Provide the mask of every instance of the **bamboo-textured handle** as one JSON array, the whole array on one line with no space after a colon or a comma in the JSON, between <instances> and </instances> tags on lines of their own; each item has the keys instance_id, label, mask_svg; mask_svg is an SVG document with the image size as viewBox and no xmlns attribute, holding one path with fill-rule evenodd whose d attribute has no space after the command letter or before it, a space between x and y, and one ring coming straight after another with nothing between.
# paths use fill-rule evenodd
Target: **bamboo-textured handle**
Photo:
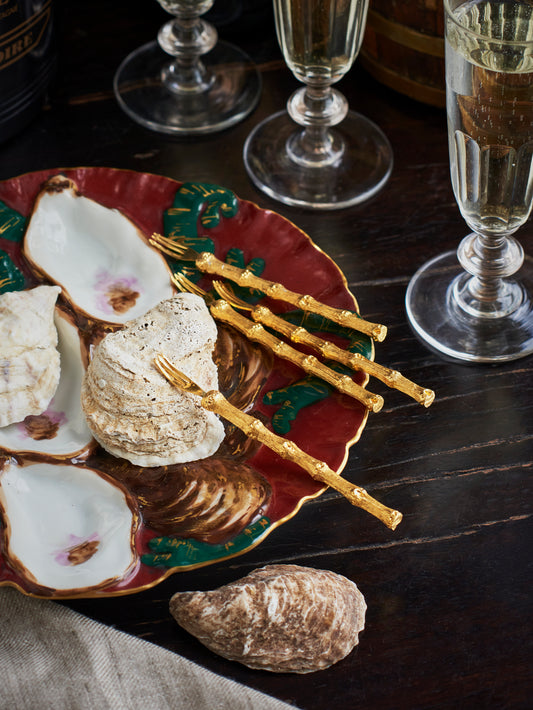
<instances>
[{"instance_id":1,"label":"bamboo-textured handle","mask_svg":"<svg viewBox=\"0 0 533 710\"><path fill-rule=\"evenodd\" d=\"M266 331L261 324L252 322L238 313L225 300L219 300L210 305L210 310L214 318L233 326L251 340L262 344L268 347L278 356L299 366L306 372L322 379L334 387L339 391L352 397L360 402L368 409L374 412L380 411L383 405L383 398L379 395L371 393L353 381L349 376L340 374L329 368L317 360L314 356L305 354L295 349Z\"/></svg>"},{"instance_id":2,"label":"bamboo-textured handle","mask_svg":"<svg viewBox=\"0 0 533 710\"><path fill-rule=\"evenodd\" d=\"M394 530L402 519L402 515L399 511L389 508L370 496L366 490L351 483L341 477L324 462L317 459L301 450L296 444L272 432L259 420L243 412L230 404L220 392L213 390L202 395L202 406L229 421L240 429L249 437L259 441L267 446L281 457L297 464L307 471L313 478L329 486L340 493L354 505L365 510L383 522L387 527Z\"/></svg>"},{"instance_id":3,"label":"bamboo-textured handle","mask_svg":"<svg viewBox=\"0 0 533 710\"><path fill-rule=\"evenodd\" d=\"M386 337L387 330L385 326L366 321L353 312L345 309L338 309L321 303L309 295L302 295L289 290L281 284L265 280L257 276L248 270L239 268L221 261L212 254L207 252L202 252L196 260L196 265L201 271L227 278L242 286L262 291L269 297L289 303L302 310L320 315L336 323L367 335L380 342Z\"/></svg>"},{"instance_id":4,"label":"bamboo-textured handle","mask_svg":"<svg viewBox=\"0 0 533 710\"><path fill-rule=\"evenodd\" d=\"M272 328L289 338L294 342L312 347L326 358L334 360L357 371L362 371L379 379L390 387L401 391L426 407L429 407L434 400L435 394L432 390L421 387L410 380L397 371L380 365L358 353L351 353L330 342L310 333L304 328L288 322L273 313L266 306L258 305L251 310L252 320Z\"/></svg>"}]
</instances>

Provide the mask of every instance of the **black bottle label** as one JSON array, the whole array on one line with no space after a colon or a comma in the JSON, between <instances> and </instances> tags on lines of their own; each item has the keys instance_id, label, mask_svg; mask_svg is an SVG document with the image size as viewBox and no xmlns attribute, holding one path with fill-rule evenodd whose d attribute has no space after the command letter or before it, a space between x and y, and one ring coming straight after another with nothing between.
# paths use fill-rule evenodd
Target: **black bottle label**
<instances>
[{"instance_id":1,"label":"black bottle label","mask_svg":"<svg viewBox=\"0 0 533 710\"><path fill-rule=\"evenodd\" d=\"M0 140L4 140L26 124L41 107L54 65L54 57L52 37L52 0L37 2L33 0L0 0Z\"/></svg>"}]
</instances>

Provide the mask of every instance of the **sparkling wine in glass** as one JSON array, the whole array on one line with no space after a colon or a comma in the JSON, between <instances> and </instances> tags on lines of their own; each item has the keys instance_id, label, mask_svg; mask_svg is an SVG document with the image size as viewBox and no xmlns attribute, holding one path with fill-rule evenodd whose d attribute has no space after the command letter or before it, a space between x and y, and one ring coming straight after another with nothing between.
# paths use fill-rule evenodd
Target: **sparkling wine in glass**
<instances>
[{"instance_id":1,"label":"sparkling wine in glass","mask_svg":"<svg viewBox=\"0 0 533 710\"><path fill-rule=\"evenodd\" d=\"M319 209L336 209L355 204L371 197L385 184L392 170L392 150L386 137L374 123L359 114L349 110L345 97L331 86L341 79L351 67L360 49L366 23L368 0L274 0L274 10L278 40L286 62L296 78L304 84L288 100L287 109L268 118L256 127L248 137L244 149L245 166L253 183L271 197L286 204Z\"/></svg>"},{"instance_id":2,"label":"sparkling wine in glass","mask_svg":"<svg viewBox=\"0 0 533 710\"><path fill-rule=\"evenodd\" d=\"M261 77L249 56L232 44L220 41L215 27L200 17L212 7L214 0L158 0L159 4L175 17L161 27L157 40L148 43L135 50L123 60L114 77L114 92L120 106L135 121L152 130L173 135L206 134L225 129L245 118L256 107L261 91Z\"/></svg>"},{"instance_id":3,"label":"sparkling wine in glass","mask_svg":"<svg viewBox=\"0 0 533 710\"><path fill-rule=\"evenodd\" d=\"M463 239L457 250L437 257L419 269L409 284L406 296L407 317L416 333L432 348L452 358L476 362L495 362L515 359L533 353L533 264L513 235L528 220L533 204L533 4L527 0L444 0L446 20L446 73L449 150L452 187L461 213L472 233Z\"/></svg>"}]
</instances>

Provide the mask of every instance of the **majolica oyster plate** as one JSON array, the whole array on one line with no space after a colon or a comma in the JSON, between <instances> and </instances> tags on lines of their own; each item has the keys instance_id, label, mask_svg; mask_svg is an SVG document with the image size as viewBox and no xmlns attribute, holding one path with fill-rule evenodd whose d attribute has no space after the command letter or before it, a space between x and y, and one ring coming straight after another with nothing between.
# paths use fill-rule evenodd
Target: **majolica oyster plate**
<instances>
[{"instance_id":1,"label":"majolica oyster plate","mask_svg":"<svg viewBox=\"0 0 533 710\"><path fill-rule=\"evenodd\" d=\"M57 284L62 288L55 310L62 373L56 394L45 413L0 429L0 585L11 585L32 596L65 598L130 594L152 586L171 574L218 562L246 552L298 512L304 502L326 490L304 471L227 425L225 441L214 456L188 464L142 468L106 453L91 436L79 407L80 382L96 342L174 291L169 275L179 270L208 291L211 281L194 269L194 265L167 258L148 245L147 239L154 231L183 238L198 251L213 251L216 256L336 307L357 310L357 305L338 266L312 243L309 237L284 217L236 197L231 191L208 183L180 183L162 176L104 168L77 168L34 172L0 183L0 292L28 289L40 284ZM234 405L250 413L338 472L344 468L350 446L360 437L368 416L366 408L229 329L221 325L214 358L218 365L220 389ZM321 320L315 321L281 302L268 301L270 309L367 357L373 357L372 341ZM239 295L253 303L262 295L241 289Z\"/></svg>"}]
</instances>

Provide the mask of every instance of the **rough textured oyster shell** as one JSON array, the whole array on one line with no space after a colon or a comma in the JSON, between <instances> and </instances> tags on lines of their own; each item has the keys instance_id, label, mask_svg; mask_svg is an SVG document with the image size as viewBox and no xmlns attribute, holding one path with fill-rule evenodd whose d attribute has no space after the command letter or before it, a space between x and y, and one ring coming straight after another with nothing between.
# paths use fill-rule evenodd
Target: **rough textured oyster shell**
<instances>
[{"instance_id":1,"label":"rough textured oyster shell","mask_svg":"<svg viewBox=\"0 0 533 710\"><path fill-rule=\"evenodd\" d=\"M92 435L87 426L81 407L79 394L84 373L80 340L78 331L69 318L56 306L54 320L57 330L61 369L59 384L49 404L42 413L25 416L23 421L0 428L0 447L10 451L34 451L52 455L66 456L80 452L94 442Z\"/></svg>"},{"instance_id":2,"label":"rough textured oyster shell","mask_svg":"<svg viewBox=\"0 0 533 710\"><path fill-rule=\"evenodd\" d=\"M8 292L0 296L0 428L21 421L28 415L39 415L46 409L58 386L60 373L60 357L57 348L58 337L54 322L54 308L60 290L58 287L40 286L27 291Z\"/></svg>"},{"instance_id":3,"label":"rough textured oyster shell","mask_svg":"<svg viewBox=\"0 0 533 710\"><path fill-rule=\"evenodd\" d=\"M143 316L131 322L122 330L107 335L96 347L82 384L81 397L82 407L93 435L106 451L140 466L159 466L185 462L208 457L216 451L224 437L224 426L216 415L202 408L198 397L181 391L167 382L154 365L154 357L160 352L207 391L218 388L217 368L212 359L218 329L202 298L191 294L178 294L162 302Z\"/></svg>"},{"instance_id":4,"label":"rough textured oyster shell","mask_svg":"<svg viewBox=\"0 0 533 710\"><path fill-rule=\"evenodd\" d=\"M237 661L249 667L279 672L307 673L327 668L349 654L358 642L358 634L364 627L366 604L362 594L351 580L332 572L293 565L270 565L256 570L241 579L212 591L202 592L184 592L175 594L170 601L170 611L177 622L212 651L230 660Z\"/></svg>"}]
</instances>

